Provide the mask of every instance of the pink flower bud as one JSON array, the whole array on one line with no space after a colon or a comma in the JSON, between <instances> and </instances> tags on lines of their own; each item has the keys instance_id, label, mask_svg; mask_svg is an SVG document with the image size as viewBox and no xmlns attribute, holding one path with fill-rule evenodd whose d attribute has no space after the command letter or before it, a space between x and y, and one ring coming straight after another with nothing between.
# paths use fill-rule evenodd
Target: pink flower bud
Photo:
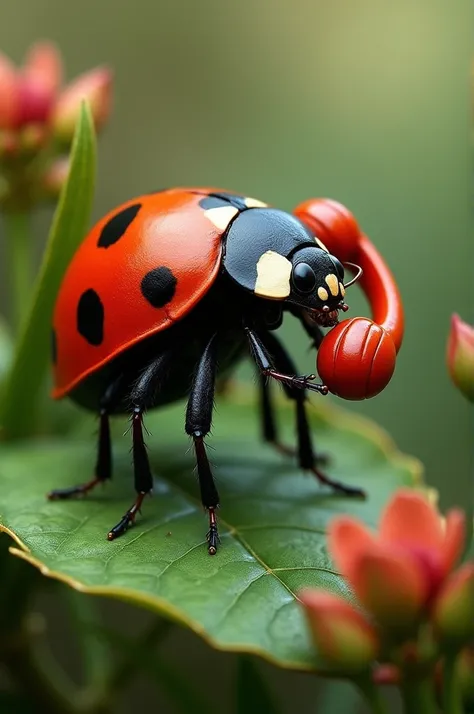
<instances>
[{"instance_id":1,"label":"pink flower bud","mask_svg":"<svg viewBox=\"0 0 474 714\"><path fill-rule=\"evenodd\" d=\"M19 94L19 78L14 66L6 56L0 53L0 129L10 129L15 127L18 116Z\"/></svg>"},{"instance_id":2,"label":"pink flower bud","mask_svg":"<svg viewBox=\"0 0 474 714\"><path fill-rule=\"evenodd\" d=\"M447 364L450 376L453 382L458 388L471 402L474 401L474 328L466 324L457 314L453 314L451 321L451 328L447 345Z\"/></svg>"},{"instance_id":3,"label":"pink flower bud","mask_svg":"<svg viewBox=\"0 0 474 714\"><path fill-rule=\"evenodd\" d=\"M299 597L305 609L306 616L317 651L328 666L340 674L350 675L367 670L378 655L379 645L376 631L363 615L351 605L340 597L325 591L308 589L300 593Z\"/></svg>"},{"instance_id":4,"label":"pink flower bud","mask_svg":"<svg viewBox=\"0 0 474 714\"><path fill-rule=\"evenodd\" d=\"M58 99L52 121L54 134L59 140L65 143L71 143L75 127L80 111L81 103L85 98L89 103L96 130L99 131L103 126L108 118L111 109L112 89L112 75L110 70L106 68L97 68L80 76L67 86Z\"/></svg>"},{"instance_id":5,"label":"pink flower bud","mask_svg":"<svg viewBox=\"0 0 474 714\"><path fill-rule=\"evenodd\" d=\"M449 647L459 648L474 639L474 561L465 564L446 581L434 605L432 619L438 639L445 645Z\"/></svg>"},{"instance_id":6,"label":"pink flower bud","mask_svg":"<svg viewBox=\"0 0 474 714\"><path fill-rule=\"evenodd\" d=\"M62 157L55 160L47 169L43 175L41 181L41 187L46 197L57 199L67 179L70 166L68 157Z\"/></svg>"},{"instance_id":7,"label":"pink flower bud","mask_svg":"<svg viewBox=\"0 0 474 714\"><path fill-rule=\"evenodd\" d=\"M20 102L18 123L22 126L31 123L43 123L47 122L52 112L57 92L61 82L62 70L61 58L57 49L52 43L38 43L32 47L27 56L23 70L20 76Z\"/></svg>"},{"instance_id":8,"label":"pink flower bud","mask_svg":"<svg viewBox=\"0 0 474 714\"><path fill-rule=\"evenodd\" d=\"M53 43L47 42L41 42L32 46L28 53L25 61L23 74L34 82L40 83L54 96L57 92L61 84L62 78L62 63L60 54L57 48Z\"/></svg>"}]
</instances>

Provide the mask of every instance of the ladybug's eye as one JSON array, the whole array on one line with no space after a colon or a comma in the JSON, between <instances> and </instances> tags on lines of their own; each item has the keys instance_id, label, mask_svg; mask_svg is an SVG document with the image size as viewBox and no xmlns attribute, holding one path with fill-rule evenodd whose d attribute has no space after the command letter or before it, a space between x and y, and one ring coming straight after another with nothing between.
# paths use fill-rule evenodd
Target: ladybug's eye
<instances>
[{"instance_id":1,"label":"ladybug's eye","mask_svg":"<svg viewBox=\"0 0 474 714\"><path fill-rule=\"evenodd\" d=\"M292 281L296 290L301 293L309 293L313 291L316 285L316 276L311 266L306 263L300 262L294 268L292 274Z\"/></svg>"},{"instance_id":2,"label":"ladybug's eye","mask_svg":"<svg viewBox=\"0 0 474 714\"><path fill-rule=\"evenodd\" d=\"M343 281L345 272L342 264L335 256L331 256L331 259L335 266L337 273L338 276L341 281Z\"/></svg>"}]
</instances>

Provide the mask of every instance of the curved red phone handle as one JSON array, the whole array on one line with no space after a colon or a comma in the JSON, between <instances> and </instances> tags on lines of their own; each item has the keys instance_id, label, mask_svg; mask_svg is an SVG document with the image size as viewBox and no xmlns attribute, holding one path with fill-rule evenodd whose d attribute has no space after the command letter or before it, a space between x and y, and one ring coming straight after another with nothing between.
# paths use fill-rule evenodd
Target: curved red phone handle
<instances>
[{"instance_id":1,"label":"curved red phone handle","mask_svg":"<svg viewBox=\"0 0 474 714\"><path fill-rule=\"evenodd\" d=\"M295 215L310 228L326 247L333 254L343 263L347 261L359 265L363 271L359 282L370 304L373 321L382 327L392 337L397 353L400 348L404 332L404 312L401 297L393 275L379 252L366 235L361 232L356 220L346 207L331 199L311 199L298 205L294 211Z\"/></svg>"},{"instance_id":2,"label":"curved red phone handle","mask_svg":"<svg viewBox=\"0 0 474 714\"><path fill-rule=\"evenodd\" d=\"M404 312L401 297L393 275L382 257L373 244L363 233L358 244L359 248L354 262L362 268L363 272L359 282L368 300L371 307L373 321L378 324L391 335L397 352L401 347L404 331Z\"/></svg>"}]
</instances>

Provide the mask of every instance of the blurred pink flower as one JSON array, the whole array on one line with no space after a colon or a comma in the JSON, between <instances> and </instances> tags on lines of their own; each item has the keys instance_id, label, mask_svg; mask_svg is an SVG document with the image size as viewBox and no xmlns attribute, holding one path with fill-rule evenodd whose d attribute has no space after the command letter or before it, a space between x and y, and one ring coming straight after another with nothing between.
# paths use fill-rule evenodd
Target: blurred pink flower
<instances>
[{"instance_id":1,"label":"blurred pink flower","mask_svg":"<svg viewBox=\"0 0 474 714\"><path fill-rule=\"evenodd\" d=\"M54 109L52 123L55 136L68 142L72 137L76 120L82 99L87 97L95 124L96 130L100 130L107 120L111 109L112 89L112 75L109 69L99 67L80 76L67 86L60 96Z\"/></svg>"},{"instance_id":2,"label":"blurred pink flower","mask_svg":"<svg viewBox=\"0 0 474 714\"><path fill-rule=\"evenodd\" d=\"M27 54L22 67L16 68L6 56L0 53L0 129L17 133L32 125L46 126L53 134L58 130L58 136L63 142L72 140L75 123L80 110L81 101L86 98L89 102L96 129L101 129L110 114L112 89L112 74L108 68L97 68L85 73L61 90L62 74L62 59L58 49L53 43L45 41L34 44Z\"/></svg>"},{"instance_id":3,"label":"blurred pink flower","mask_svg":"<svg viewBox=\"0 0 474 714\"><path fill-rule=\"evenodd\" d=\"M381 517L378 534L372 533L360 522L349 516L336 517L330 524L328 534L330 552L337 566L350 583L362 605L373 616L380 626L404 635L415 627L420 617L430 610L461 553L465 537L465 518L461 510L452 510L443 521L436 508L420 493L407 489L400 489L391 498Z\"/></svg>"}]
</instances>

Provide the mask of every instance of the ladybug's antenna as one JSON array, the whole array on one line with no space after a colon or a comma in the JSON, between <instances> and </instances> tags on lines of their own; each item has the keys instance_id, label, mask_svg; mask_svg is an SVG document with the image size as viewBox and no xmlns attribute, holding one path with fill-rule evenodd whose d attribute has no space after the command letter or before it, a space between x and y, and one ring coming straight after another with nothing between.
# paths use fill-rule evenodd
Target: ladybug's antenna
<instances>
[{"instance_id":1,"label":"ladybug's antenna","mask_svg":"<svg viewBox=\"0 0 474 714\"><path fill-rule=\"evenodd\" d=\"M351 286L360 279L361 275L362 275L363 271L361 267L353 263L349 262L345 261L347 262L343 262L344 267L348 266L355 269L357 271L355 276L349 282L345 283L344 284L344 288L350 287Z\"/></svg>"}]
</instances>

